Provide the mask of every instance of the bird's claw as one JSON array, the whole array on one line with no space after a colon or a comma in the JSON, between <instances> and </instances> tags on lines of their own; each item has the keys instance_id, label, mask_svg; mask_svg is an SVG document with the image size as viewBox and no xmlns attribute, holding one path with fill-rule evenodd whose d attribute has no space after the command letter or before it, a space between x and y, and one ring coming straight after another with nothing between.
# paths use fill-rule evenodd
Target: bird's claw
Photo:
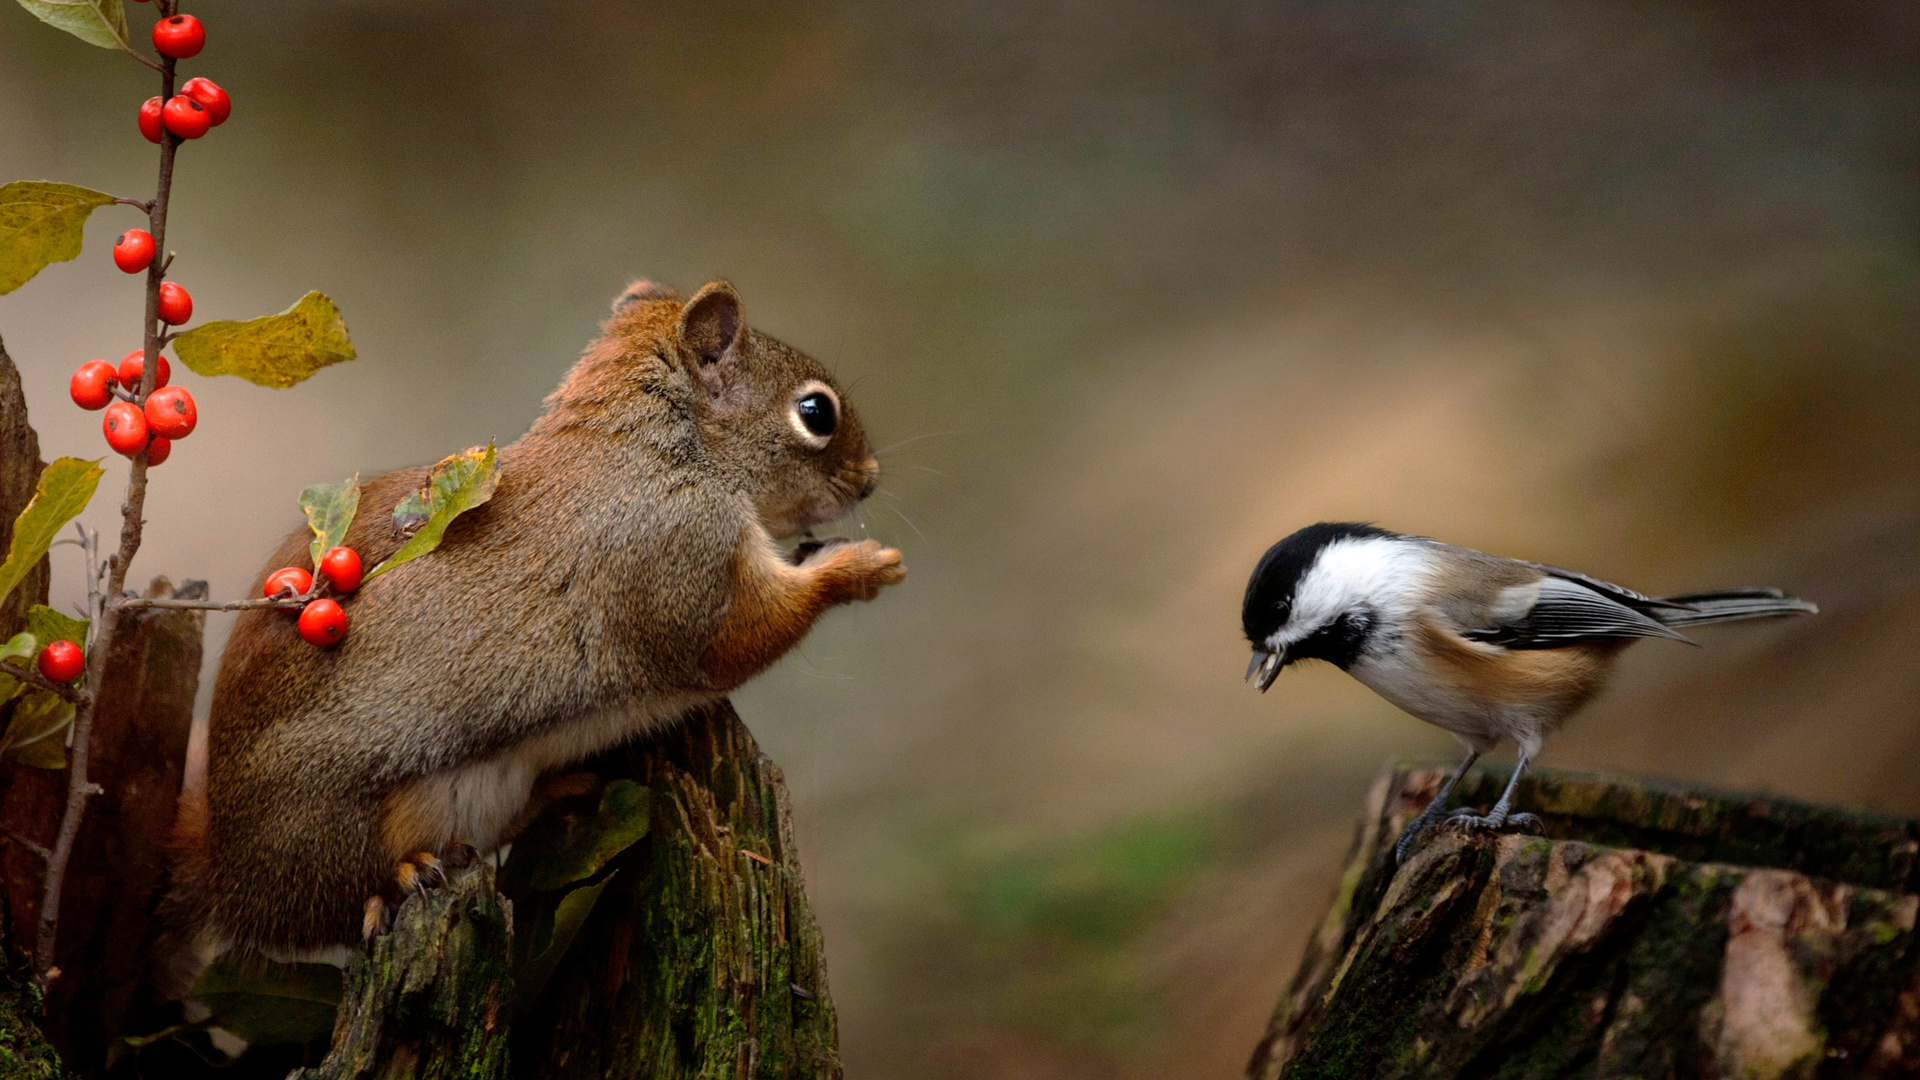
<instances>
[{"instance_id":1,"label":"bird's claw","mask_svg":"<svg viewBox=\"0 0 1920 1080\"><path fill-rule=\"evenodd\" d=\"M1507 831L1536 831L1542 828L1542 821L1535 815L1527 812L1478 814L1470 808L1463 808L1453 812L1446 820L1449 826L1464 830L1496 832Z\"/></svg>"}]
</instances>

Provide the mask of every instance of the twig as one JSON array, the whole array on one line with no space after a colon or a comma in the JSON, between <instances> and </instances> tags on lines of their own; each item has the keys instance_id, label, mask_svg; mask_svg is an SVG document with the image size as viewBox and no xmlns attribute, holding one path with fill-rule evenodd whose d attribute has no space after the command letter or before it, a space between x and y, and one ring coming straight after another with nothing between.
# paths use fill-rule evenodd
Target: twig
<instances>
[{"instance_id":1,"label":"twig","mask_svg":"<svg viewBox=\"0 0 1920 1080\"><path fill-rule=\"evenodd\" d=\"M114 197L114 203L133 207L151 215L151 205L149 202L121 197Z\"/></svg>"},{"instance_id":2,"label":"twig","mask_svg":"<svg viewBox=\"0 0 1920 1080\"><path fill-rule=\"evenodd\" d=\"M0 826L0 834L11 840L26 850L36 855L45 863L51 859L52 853L49 849L9 827Z\"/></svg>"},{"instance_id":3,"label":"twig","mask_svg":"<svg viewBox=\"0 0 1920 1080\"><path fill-rule=\"evenodd\" d=\"M87 652L86 691L79 699L73 724L67 797L55 843L47 860L32 960L43 989L56 977L55 954L60 905L67 868L84 818L87 799L102 790L88 778L91 724L122 614L89 597L95 614L91 646ZM103 596L121 596L129 567L141 544L148 463L145 451L133 458L123 507L120 548L107 562L107 581ZM164 277L164 266L155 262L148 267L145 318L145 354L139 394L143 401L155 388L161 342L158 317L159 289ZM155 251L165 251L165 230L176 152L181 140L170 133L162 137L156 194L147 208ZM164 100L174 97L176 61L168 56L160 66ZM162 17L170 16L178 4L173 0L160 0Z\"/></svg>"},{"instance_id":4,"label":"twig","mask_svg":"<svg viewBox=\"0 0 1920 1080\"><path fill-rule=\"evenodd\" d=\"M83 698L83 693L70 686L49 680L31 667L23 667L0 660L0 672L26 683L55 694L70 702L79 703Z\"/></svg>"},{"instance_id":5,"label":"twig","mask_svg":"<svg viewBox=\"0 0 1920 1080\"><path fill-rule=\"evenodd\" d=\"M114 611L151 608L177 610L236 611L259 609L299 609L311 600L311 596L278 597L239 601L228 601L129 596L124 596L108 605Z\"/></svg>"}]
</instances>

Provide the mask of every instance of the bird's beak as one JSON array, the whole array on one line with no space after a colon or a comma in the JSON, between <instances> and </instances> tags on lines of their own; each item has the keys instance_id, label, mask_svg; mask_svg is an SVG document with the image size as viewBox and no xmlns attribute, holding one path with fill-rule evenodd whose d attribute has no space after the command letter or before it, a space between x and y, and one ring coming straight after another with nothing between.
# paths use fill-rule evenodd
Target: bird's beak
<instances>
[{"instance_id":1,"label":"bird's beak","mask_svg":"<svg viewBox=\"0 0 1920 1080\"><path fill-rule=\"evenodd\" d=\"M1255 647L1245 678L1254 682L1258 689L1264 693L1277 678L1284 661L1284 651L1273 651Z\"/></svg>"}]
</instances>

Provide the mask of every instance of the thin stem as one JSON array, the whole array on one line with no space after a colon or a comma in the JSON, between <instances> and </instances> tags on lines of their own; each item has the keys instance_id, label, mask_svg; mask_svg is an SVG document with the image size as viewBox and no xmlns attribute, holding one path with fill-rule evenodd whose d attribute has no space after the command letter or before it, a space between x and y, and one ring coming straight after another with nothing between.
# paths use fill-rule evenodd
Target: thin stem
<instances>
[{"instance_id":1,"label":"thin stem","mask_svg":"<svg viewBox=\"0 0 1920 1080\"><path fill-rule=\"evenodd\" d=\"M115 612L132 609L196 610L217 611L241 611L259 609L273 609L296 610L311 601L312 597L281 597L239 601L227 601L127 596L111 602L108 607Z\"/></svg>"},{"instance_id":2,"label":"thin stem","mask_svg":"<svg viewBox=\"0 0 1920 1080\"><path fill-rule=\"evenodd\" d=\"M50 860L52 856L51 850L10 828L0 827L0 834L11 840L23 848L39 857L44 863Z\"/></svg>"},{"instance_id":3,"label":"thin stem","mask_svg":"<svg viewBox=\"0 0 1920 1080\"><path fill-rule=\"evenodd\" d=\"M60 906L66 871L83 821L88 798L102 790L88 778L91 727L109 659L123 614L94 596L89 598L94 630L87 656L85 690L79 699L73 724L67 797L58 833L46 865L34 950L34 965L43 987L56 976L55 954ZM141 544L148 463L145 451L133 458L125 497L119 550L108 559L105 598L122 596L129 567ZM155 388L161 342L158 315L158 295L165 267L157 263L148 267L145 319L145 355L139 395L143 401ZM169 133L162 137L156 195L147 209L156 251L165 251L165 230L178 138ZM164 100L174 96L176 60L169 56L160 66ZM178 0L159 0L162 17L173 15Z\"/></svg>"},{"instance_id":4,"label":"thin stem","mask_svg":"<svg viewBox=\"0 0 1920 1080\"><path fill-rule=\"evenodd\" d=\"M69 685L58 683L46 678L31 666L21 666L11 663L0 661L0 674L4 674L57 695L70 702L78 702L82 700L82 693Z\"/></svg>"},{"instance_id":5,"label":"thin stem","mask_svg":"<svg viewBox=\"0 0 1920 1080\"><path fill-rule=\"evenodd\" d=\"M114 197L113 201L117 204L129 206L150 214L152 208L150 202L120 197Z\"/></svg>"}]
</instances>

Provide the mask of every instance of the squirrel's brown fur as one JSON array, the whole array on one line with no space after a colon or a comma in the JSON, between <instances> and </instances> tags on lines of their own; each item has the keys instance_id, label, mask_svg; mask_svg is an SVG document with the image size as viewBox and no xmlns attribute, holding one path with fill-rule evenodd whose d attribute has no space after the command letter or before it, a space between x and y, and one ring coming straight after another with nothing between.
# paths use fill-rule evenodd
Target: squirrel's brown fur
<instances>
[{"instance_id":1,"label":"squirrel's brown fur","mask_svg":"<svg viewBox=\"0 0 1920 1080\"><path fill-rule=\"evenodd\" d=\"M792 408L805 387L833 384L816 361L745 326L734 290L717 281L683 304L671 291L641 282L629 291L526 435L498 452L498 487L490 502L455 519L439 549L342 597L352 628L340 646L322 650L303 642L288 611L252 610L238 616L214 689L205 798L183 817L176 903L186 916L242 951L282 953L354 939L368 898L392 893L399 864L464 843L484 850L500 842L540 775L672 719L761 671L797 642L827 607L872 595L905 576L898 552L869 541L830 543L793 566L773 542L840 516L873 489L878 470L858 421L843 405L830 440L810 437ZM371 568L401 545L390 510L427 478L420 466L366 481L348 542ZM266 567L308 566L310 532L289 535Z\"/></svg>"}]
</instances>

